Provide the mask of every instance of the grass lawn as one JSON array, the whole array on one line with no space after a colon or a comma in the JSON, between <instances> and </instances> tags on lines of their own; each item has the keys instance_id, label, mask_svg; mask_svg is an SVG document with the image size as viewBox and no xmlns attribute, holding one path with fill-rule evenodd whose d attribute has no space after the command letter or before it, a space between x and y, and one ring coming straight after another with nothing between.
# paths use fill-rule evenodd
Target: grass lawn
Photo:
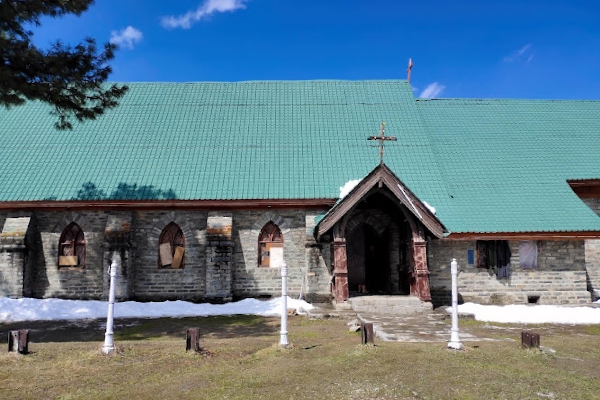
<instances>
[{"instance_id":1,"label":"grass lawn","mask_svg":"<svg viewBox=\"0 0 600 400\"><path fill-rule=\"evenodd\" d=\"M376 346L360 346L360 333L349 333L344 320L309 320L301 316L290 317L288 324L291 349L279 349L279 319L250 316L218 317L116 321L115 339L119 352L105 357L99 350L103 341L102 321L25 323L0 325L0 333L5 337L9 329L31 328L30 355L0 352L0 399L251 399L258 398L293 399L600 399L600 326L574 327L539 326L543 345L555 352L520 349L520 327L461 321L464 326L479 337L498 339L466 342L464 351L449 351L444 343L393 343L376 340ZM185 353L185 329L192 326L201 328L203 354Z\"/></svg>"}]
</instances>

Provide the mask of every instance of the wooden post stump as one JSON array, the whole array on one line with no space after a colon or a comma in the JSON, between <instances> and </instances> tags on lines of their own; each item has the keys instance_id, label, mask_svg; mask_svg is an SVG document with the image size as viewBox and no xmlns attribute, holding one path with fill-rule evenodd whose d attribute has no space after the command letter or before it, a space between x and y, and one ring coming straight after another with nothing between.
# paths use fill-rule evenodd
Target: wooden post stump
<instances>
[{"instance_id":1,"label":"wooden post stump","mask_svg":"<svg viewBox=\"0 0 600 400\"><path fill-rule=\"evenodd\" d=\"M361 340L363 345L368 344L374 344L374 336L373 323L363 323L365 322L361 323Z\"/></svg>"},{"instance_id":2,"label":"wooden post stump","mask_svg":"<svg viewBox=\"0 0 600 400\"><path fill-rule=\"evenodd\" d=\"M539 333L529 332L523 331L521 332L522 348L538 348L539 350L540 344L540 337Z\"/></svg>"},{"instance_id":3,"label":"wooden post stump","mask_svg":"<svg viewBox=\"0 0 600 400\"><path fill-rule=\"evenodd\" d=\"M192 350L195 352L201 352L200 341L200 333L199 328L189 328L187 329L186 338L186 352Z\"/></svg>"},{"instance_id":4,"label":"wooden post stump","mask_svg":"<svg viewBox=\"0 0 600 400\"><path fill-rule=\"evenodd\" d=\"M25 330L9 331L8 336L8 352L17 352L21 354L28 354L29 334L29 330L23 329Z\"/></svg>"}]
</instances>

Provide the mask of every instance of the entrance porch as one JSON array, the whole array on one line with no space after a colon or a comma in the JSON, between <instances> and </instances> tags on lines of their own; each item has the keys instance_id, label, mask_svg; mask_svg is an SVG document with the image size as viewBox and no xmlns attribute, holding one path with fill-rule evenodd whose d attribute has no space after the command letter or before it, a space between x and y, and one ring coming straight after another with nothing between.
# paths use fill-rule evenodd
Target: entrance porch
<instances>
[{"instance_id":1,"label":"entrance porch","mask_svg":"<svg viewBox=\"0 0 600 400\"><path fill-rule=\"evenodd\" d=\"M421 301L431 301L427 260L427 238L440 238L443 234L444 228L434 214L383 164L377 167L354 188L347 196L334 206L316 226L315 231L318 240L325 240L325 236L332 237L333 253L333 277L332 292L335 303L348 302L350 298L359 299L371 294L381 294L414 297ZM356 300L362 302L366 304L368 300Z\"/></svg>"}]
</instances>

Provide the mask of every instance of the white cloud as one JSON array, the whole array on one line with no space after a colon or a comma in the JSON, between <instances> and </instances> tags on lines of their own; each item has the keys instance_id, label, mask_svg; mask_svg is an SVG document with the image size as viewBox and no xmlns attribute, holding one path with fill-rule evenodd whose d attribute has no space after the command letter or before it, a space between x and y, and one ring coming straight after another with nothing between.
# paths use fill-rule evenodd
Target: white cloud
<instances>
[{"instance_id":1,"label":"white cloud","mask_svg":"<svg viewBox=\"0 0 600 400\"><path fill-rule=\"evenodd\" d=\"M134 45L140 42L143 37L142 32L136 29L131 26L128 26L120 31L112 31L111 34L110 42L119 46L132 49Z\"/></svg>"},{"instance_id":2,"label":"white cloud","mask_svg":"<svg viewBox=\"0 0 600 400\"><path fill-rule=\"evenodd\" d=\"M531 44L527 44L518 50L512 53L510 56L504 57L503 61L509 63L509 62L513 62L519 60L522 56L526 55L530 55L529 56L526 62L532 61L531 60L533 56L533 55L531 51L532 46Z\"/></svg>"},{"instance_id":3,"label":"white cloud","mask_svg":"<svg viewBox=\"0 0 600 400\"><path fill-rule=\"evenodd\" d=\"M435 98L439 96L445 89L446 87L442 85L437 82L434 82L430 84L420 93L419 97L422 98Z\"/></svg>"},{"instance_id":4,"label":"white cloud","mask_svg":"<svg viewBox=\"0 0 600 400\"><path fill-rule=\"evenodd\" d=\"M533 59L534 55L532 53L528 58L526 62L526 64L530 64L528 63Z\"/></svg>"},{"instance_id":5,"label":"white cloud","mask_svg":"<svg viewBox=\"0 0 600 400\"><path fill-rule=\"evenodd\" d=\"M190 11L185 14L176 17L174 16L166 16L161 19L161 25L166 28L170 29L179 28L187 29L191 28L192 24L215 13L222 12L231 12L240 9L246 9L246 4L249 0L206 0L194 11Z\"/></svg>"}]
</instances>

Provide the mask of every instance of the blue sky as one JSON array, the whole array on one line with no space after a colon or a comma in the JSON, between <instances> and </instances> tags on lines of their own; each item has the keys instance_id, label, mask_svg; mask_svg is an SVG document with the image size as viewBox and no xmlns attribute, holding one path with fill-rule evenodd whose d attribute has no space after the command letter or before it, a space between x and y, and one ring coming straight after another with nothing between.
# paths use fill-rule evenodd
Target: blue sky
<instances>
[{"instance_id":1,"label":"blue sky","mask_svg":"<svg viewBox=\"0 0 600 400\"><path fill-rule=\"evenodd\" d=\"M408 59L413 58L412 85L418 97L600 99L600 0L411 0L187 0L165 1L133 0L97 0L83 16L43 20L41 27L34 30L37 45L46 46L58 39L74 45L89 35L101 43L111 40L121 46L113 63L112 81L225 81L323 79L405 79Z\"/></svg>"}]
</instances>

